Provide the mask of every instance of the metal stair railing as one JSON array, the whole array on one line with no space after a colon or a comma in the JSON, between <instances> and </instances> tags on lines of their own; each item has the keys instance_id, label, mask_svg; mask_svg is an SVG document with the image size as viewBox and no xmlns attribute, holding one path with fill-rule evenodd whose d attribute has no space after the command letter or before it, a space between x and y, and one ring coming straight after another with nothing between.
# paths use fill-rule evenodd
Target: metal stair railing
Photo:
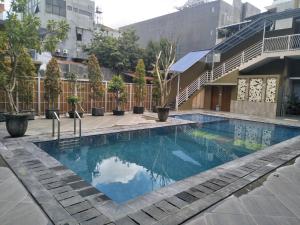
<instances>
[{"instance_id":1,"label":"metal stair railing","mask_svg":"<svg viewBox=\"0 0 300 225\"><path fill-rule=\"evenodd\" d=\"M56 136L55 135L55 120L57 120L58 126L57 137L59 141L60 139L60 123L61 123L60 119L55 111L54 113L53 111L52 122L52 137Z\"/></svg>"},{"instance_id":2,"label":"metal stair railing","mask_svg":"<svg viewBox=\"0 0 300 225\"><path fill-rule=\"evenodd\" d=\"M283 51L287 51L300 50L300 34L293 34L295 35L280 36L276 37L264 38L263 41L260 41L246 49L240 53L234 56L217 67L211 71L207 71L201 74L200 76L184 89L176 97L176 109L180 105L186 101L198 90L202 87L205 83L212 82L224 76L238 68L244 64L249 62L258 57L268 53Z\"/></svg>"},{"instance_id":3,"label":"metal stair railing","mask_svg":"<svg viewBox=\"0 0 300 225\"><path fill-rule=\"evenodd\" d=\"M81 137L82 128L81 124L82 126L82 120L78 112L76 110L74 113L74 135L76 135L76 126L77 122L76 124L77 118L79 121L79 137Z\"/></svg>"}]
</instances>

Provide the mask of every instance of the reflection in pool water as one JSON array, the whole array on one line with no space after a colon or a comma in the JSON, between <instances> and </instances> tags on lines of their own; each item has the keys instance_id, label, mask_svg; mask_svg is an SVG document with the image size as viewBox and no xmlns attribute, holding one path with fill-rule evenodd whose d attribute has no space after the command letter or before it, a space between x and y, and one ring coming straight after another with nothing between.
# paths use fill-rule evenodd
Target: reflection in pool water
<instances>
[{"instance_id":1,"label":"reflection in pool water","mask_svg":"<svg viewBox=\"0 0 300 225\"><path fill-rule=\"evenodd\" d=\"M237 120L219 119L215 121L205 117L197 118L197 114L192 116L198 123L194 125L175 126L166 128L160 128L95 136L83 137L79 146L72 146L68 149L60 148L56 141L39 143L38 145L48 153L117 203L122 203L170 184L246 155L291 138L300 135L300 130L296 128ZM201 119L205 119L207 123L201 123Z\"/></svg>"}]
</instances>

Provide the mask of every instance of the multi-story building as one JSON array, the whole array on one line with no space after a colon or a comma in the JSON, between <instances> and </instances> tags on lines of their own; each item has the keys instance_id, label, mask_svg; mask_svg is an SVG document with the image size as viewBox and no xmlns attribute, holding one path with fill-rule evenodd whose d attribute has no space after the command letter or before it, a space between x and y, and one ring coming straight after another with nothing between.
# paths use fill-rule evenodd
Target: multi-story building
<instances>
[{"instance_id":1,"label":"multi-story building","mask_svg":"<svg viewBox=\"0 0 300 225\"><path fill-rule=\"evenodd\" d=\"M218 44L209 51L203 51L187 55L184 60L179 60L171 69L176 75L171 81L172 89L169 99L170 105L175 105L177 109L200 109L218 110L273 118L277 116L282 116L286 114L300 113L300 109L295 102L295 96L300 97L300 10L300 8L275 12L266 12L254 17L231 35Z\"/></svg>"},{"instance_id":2,"label":"multi-story building","mask_svg":"<svg viewBox=\"0 0 300 225\"><path fill-rule=\"evenodd\" d=\"M61 20L65 19L69 23L70 28L67 39L58 46L57 45L56 55L69 58L87 58L83 51L82 47L90 44L93 34L94 26L94 22L95 2L88 0L83 1L79 0L29 0L27 6L27 11L35 14L40 18L41 22L41 27L44 28L46 27L48 20Z\"/></svg>"},{"instance_id":3,"label":"multi-story building","mask_svg":"<svg viewBox=\"0 0 300 225\"><path fill-rule=\"evenodd\" d=\"M278 12L290 9L300 8L300 0L274 0L272 5L267 7L266 8L271 11L276 11Z\"/></svg>"},{"instance_id":4,"label":"multi-story building","mask_svg":"<svg viewBox=\"0 0 300 225\"><path fill-rule=\"evenodd\" d=\"M237 23L241 21L246 17L260 13L260 10L254 6L248 3L242 3L241 0L234 0L232 5L222 0L190 0L182 7L177 12L126 26L120 28L121 30L132 29L136 30L137 35L140 37L139 41L140 47L146 47L149 41L159 41L162 37L174 40L178 42L177 47L177 52L179 58L189 52L197 50L212 48L215 44L216 36L216 28L229 24Z\"/></svg>"},{"instance_id":5,"label":"multi-story building","mask_svg":"<svg viewBox=\"0 0 300 225\"><path fill-rule=\"evenodd\" d=\"M4 18L5 14L4 16L5 12L5 5L4 4L0 4L0 21L2 21L6 18Z\"/></svg>"}]
</instances>

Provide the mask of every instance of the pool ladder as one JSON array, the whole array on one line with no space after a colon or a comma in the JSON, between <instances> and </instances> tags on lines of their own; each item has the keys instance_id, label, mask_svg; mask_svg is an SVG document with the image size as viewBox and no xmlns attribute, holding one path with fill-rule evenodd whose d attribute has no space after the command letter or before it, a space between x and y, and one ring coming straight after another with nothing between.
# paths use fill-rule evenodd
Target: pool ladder
<instances>
[{"instance_id":1,"label":"pool ladder","mask_svg":"<svg viewBox=\"0 0 300 225\"><path fill-rule=\"evenodd\" d=\"M56 112L53 112L52 123L52 135L54 138L55 134L55 120L56 120L58 125L57 132L57 136L58 142L60 139L60 133L61 121L59 117ZM76 135L77 119L79 120L79 138L81 138L82 132L82 120L80 116L76 110L74 113L74 135Z\"/></svg>"}]
</instances>

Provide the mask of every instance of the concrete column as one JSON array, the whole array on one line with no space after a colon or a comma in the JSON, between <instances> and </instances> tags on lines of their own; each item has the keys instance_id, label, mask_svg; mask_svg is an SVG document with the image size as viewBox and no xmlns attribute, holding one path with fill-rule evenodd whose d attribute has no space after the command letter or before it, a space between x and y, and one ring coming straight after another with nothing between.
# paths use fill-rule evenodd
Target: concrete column
<instances>
[{"instance_id":1,"label":"concrete column","mask_svg":"<svg viewBox=\"0 0 300 225\"><path fill-rule=\"evenodd\" d=\"M38 108L38 115L41 115L41 78L39 75L38 77L37 86L38 84L37 90L37 94Z\"/></svg>"},{"instance_id":2,"label":"concrete column","mask_svg":"<svg viewBox=\"0 0 300 225\"><path fill-rule=\"evenodd\" d=\"M277 106L277 115L280 116L285 116L286 114L286 105L289 97L291 93L290 87L289 70L290 70L289 66L290 62L288 58L284 58L284 69L282 74L280 77L278 93Z\"/></svg>"}]
</instances>

